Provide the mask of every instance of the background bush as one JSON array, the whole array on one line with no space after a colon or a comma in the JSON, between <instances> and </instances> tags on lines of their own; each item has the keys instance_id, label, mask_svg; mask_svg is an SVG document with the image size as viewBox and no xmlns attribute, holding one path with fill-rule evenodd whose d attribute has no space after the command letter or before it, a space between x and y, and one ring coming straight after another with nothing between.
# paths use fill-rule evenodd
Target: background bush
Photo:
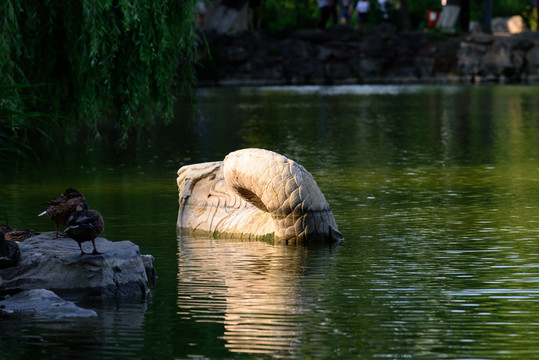
<instances>
[{"instance_id":1,"label":"background bush","mask_svg":"<svg viewBox=\"0 0 539 360\"><path fill-rule=\"evenodd\" d=\"M316 28L318 23L319 12L316 0L263 0L263 16L265 27L272 29L299 29ZM506 17L514 15L524 15L527 19L529 11L531 13L531 2L528 0L491 0L492 12L492 17ZM408 4L412 29L420 29L425 27L427 10L441 10L441 0L408 0ZM470 16L471 20L484 21L484 0L470 0ZM398 17L395 13L398 7L398 1L393 1L390 18L398 27ZM371 25L381 22L381 18L375 14L371 19ZM376 9L377 0L369 0L371 3L371 9Z\"/></svg>"}]
</instances>

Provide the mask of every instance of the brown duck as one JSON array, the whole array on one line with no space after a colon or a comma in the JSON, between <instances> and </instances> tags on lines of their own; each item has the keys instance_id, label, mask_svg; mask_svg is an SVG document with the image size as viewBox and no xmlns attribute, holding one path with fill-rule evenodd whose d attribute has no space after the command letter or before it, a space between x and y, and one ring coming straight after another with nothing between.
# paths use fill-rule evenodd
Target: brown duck
<instances>
[{"instance_id":1,"label":"brown duck","mask_svg":"<svg viewBox=\"0 0 539 360\"><path fill-rule=\"evenodd\" d=\"M16 242L7 240L6 239L3 232L0 232L0 269L16 266L19 259L21 255L18 244Z\"/></svg>"},{"instance_id":2,"label":"brown duck","mask_svg":"<svg viewBox=\"0 0 539 360\"><path fill-rule=\"evenodd\" d=\"M59 225L65 225L68 218L76 209L79 204L86 201L85 196L74 188L68 188L65 192L49 202L45 211L38 215L39 216L45 215L55 222L56 226L56 237L62 237L62 235L59 235L58 228Z\"/></svg>"},{"instance_id":3,"label":"brown duck","mask_svg":"<svg viewBox=\"0 0 539 360\"><path fill-rule=\"evenodd\" d=\"M21 242L31 237L39 235L40 233L32 230L26 229L12 229L10 226L6 225L1 225L0 228L0 232L3 232L6 239L6 240L10 241L14 241Z\"/></svg>"},{"instance_id":4,"label":"brown duck","mask_svg":"<svg viewBox=\"0 0 539 360\"><path fill-rule=\"evenodd\" d=\"M81 242L92 241L94 251L90 254L102 254L101 252L97 251L95 243L95 238L103 232L104 228L104 222L100 212L88 209L88 203L85 201L77 205L76 211L71 214L67 220L65 232L73 239L77 242L81 251L81 255L87 254L82 247Z\"/></svg>"}]
</instances>

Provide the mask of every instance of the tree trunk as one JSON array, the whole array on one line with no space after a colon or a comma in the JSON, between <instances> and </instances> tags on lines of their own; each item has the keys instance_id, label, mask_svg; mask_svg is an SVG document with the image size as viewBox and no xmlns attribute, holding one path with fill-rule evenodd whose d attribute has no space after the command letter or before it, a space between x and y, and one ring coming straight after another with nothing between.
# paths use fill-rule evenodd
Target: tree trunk
<instances>
[{"instance_id":1,"label":"tree trunk","mask_svg":"<svg viewBox=\"0 0 539 360\"><path fill-rule=\"evenodd\" d=\"M491 0L485 0L485 5L484 12L485 10L484 23L484 31L488 33L492 32L491 31L491 23L492 13L491 8L492 10L491 4Z\"/></svg>"},{"instance_id":2,"label":"tree trunk","mask_svg":"<svg viewBox=\"0 0 539 360\"><path fill-rule=\"evenodd\" d=\"M410 30L411 26L410 21L409 9L408 4L408 0L401 0L400 3L400 9L399 9L401 24L404 31Z\"/></svg>"},{"instance_id":3,"label":"tree trunk","mask_svg":"<svg viewBox=\"0 0 539 360\"><path fill-rule=\"evenodd\" d=\"M470 12L470 0L461 0L460 3L460 27L461 31L466 33L469 32Z\"/></svg>"}]
</instances>

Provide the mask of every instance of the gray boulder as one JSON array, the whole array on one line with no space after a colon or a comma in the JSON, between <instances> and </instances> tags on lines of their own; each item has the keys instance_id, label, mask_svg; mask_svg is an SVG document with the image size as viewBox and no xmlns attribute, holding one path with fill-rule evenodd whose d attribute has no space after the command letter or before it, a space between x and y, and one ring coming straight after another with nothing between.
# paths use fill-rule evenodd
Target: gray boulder
<instances>
[{"instance_id":1,"label":"gray boulder","mask_svg":"<svg viewBox=\"0 0 539 360\"><path fill-rule=\"evenodd\" d=\"M43 288L51 290L63 298L75 300L85 300L142 299L146 298L155 280L154 260L151 255L141 255L138 246L129 241L111 242L104 238L96 238L96 248L104 254L100 255L81 255L76 242L69 238L55 238L55 232L47 232L20 243L21 258L17 266L0 270L0 278L4 280L0 287L2 293L13 293L23 290Z\"/></svg>"},{"instance_id":2,"label":"gray boulder","mask_svg":"<svg viewBox=\"0 0 539 360\"><path fill-rule=\"evenodd\" d=\"M95 311L79 307L72 302L64 300L51 291L44 289L33 289L24 291L8 297L4 300L0 302L0 312L4 314L15 315L31 315L48 316L56 318L87 317L92 317L97 316Z\"/></svg>"}]
</instances>

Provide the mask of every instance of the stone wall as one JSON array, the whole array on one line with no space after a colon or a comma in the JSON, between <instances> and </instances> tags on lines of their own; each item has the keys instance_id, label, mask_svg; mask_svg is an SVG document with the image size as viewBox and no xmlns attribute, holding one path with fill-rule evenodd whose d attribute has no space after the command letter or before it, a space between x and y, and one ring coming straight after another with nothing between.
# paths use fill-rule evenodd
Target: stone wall
<instances>
[{"instance_id":1,"label":"stone wall","mask_svg":"<svg viewBox=\"0 0 539 360\"><path fill-rule=\"evenodd\" d=\"M539 80L539 34L528 32L511 36L496 36L481 34L465 36L446 36L421 32L398 32L393 25L383 24L364 31L338 26L326 30L280 31L243 32L231 35L206 32L207 48L202 44L199 50L200 66L197 73L200 86L342 84L405 83L433 83L494 81L535 82Z\"/></svg>"},{"instance_id":2,"label":"stone wall","mask_svg":"<svg viewBox=\"0 0 539 360\"><path fill-rule=\"evenodd\" d=\"M539 83L539 32L526 32L512 36L496 36L484 34L477 34L466 37L461 43L458 54L458 64L457 71L466 82L514 82Z\"/></svg>"}]
</instances>

